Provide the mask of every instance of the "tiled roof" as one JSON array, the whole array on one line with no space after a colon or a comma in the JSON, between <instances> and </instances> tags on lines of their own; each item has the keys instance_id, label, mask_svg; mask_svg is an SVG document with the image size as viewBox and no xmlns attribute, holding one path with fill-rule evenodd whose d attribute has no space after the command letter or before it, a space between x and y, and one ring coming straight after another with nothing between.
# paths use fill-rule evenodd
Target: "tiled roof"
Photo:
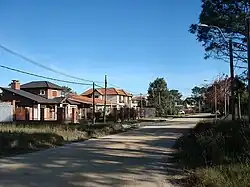
<instances>
[{"instance_id":1,"label":"tiled roof","mask_svg":"<svg viewBox=\"0 0 250 187\"><path fill-rule=\"evenodd\" d=\"M49 88L54 89L61 90L63 89L59 86L55 84L48 81L34 81L21 85L21 89L34 88Z\"/></svg>"},{"instance_id":2,"label":"tiled roof","mask_svg":"<svg viewBox=\"0 0 250 187\"><path fill-rule=\"evenodd\" d=\"M33 94L29 92L22 90L18 90L10 88L4 88L2 87L0 88L9 92L11 92L18 95L29 99L38 102L36 103L47 104L56 104L59 103L54 100L52 99L47 99L38 95Z\"/></svg>"},{"instance_id":3,"label":"tiled roof","mask_svg":"<svg viewBox=\"0 0 250 187\"><path fill-rule=\"evenodd\" d=\"M68 99L71 100L87 104L93 104L93 98L90 98L86 96L78 95L70 95ZM104 100L97 98L95 98L95 104L104 105ZM107 100L107 105L110 105L111 103L111 102Z\"/></svg>"},{"instance_id":4,"label":"tiled roof","mask_svg":"<svg viewBox=\"0 0 250 187\"><path fill-rule=\"evenodd\" d=\"M107 95L120 95L127 96L131 96L133 95L127 92L122 89L112 88L107 88ZM105 95L105 89L103 88L99 88L95 90L101 95ZM90 89L81 94L86 96L88 95L91 95L93 91L93 89Z\"/></svg>"},{"instance_id":5,"label":"tiled roof","mask_svg":"<svg viewBox=\"0 0 250 187\"><path fill-rule=\"evenodd\" d=\"M66 101L66 97L56 97L52 99L58 103L62 103L65 99Z\"/></svg>"},{"instance_id":6,"label":"tiled roof","mask_svg":"<svg viewBox=\"0 0 250 187\"><path fill-rule=\"evenodd\" d=\"M147 96L143 95L144 96L136 96L132 97L132 100L139 100L143 99L143 100L147 99Z\"/></svg>"}]
</instances>

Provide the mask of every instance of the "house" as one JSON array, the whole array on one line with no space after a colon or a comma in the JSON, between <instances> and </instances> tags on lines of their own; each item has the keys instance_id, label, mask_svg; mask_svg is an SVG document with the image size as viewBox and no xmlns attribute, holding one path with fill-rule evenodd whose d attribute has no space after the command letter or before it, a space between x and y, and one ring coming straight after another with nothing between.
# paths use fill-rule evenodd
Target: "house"
<instances>
[{"instance_id":1,"label":"house","mask_svg":"<svg viewBox=\"0 0 250 187\"><path fill-rule=\"evenodd\" d=\"M1 102L7 102L11 103L14 109L15 119L18 120L31 120L54 121L66 121L76 123L79 119L83 118L87 118L87 112L93 105L93 99L86 96L71 94L64 96L61 87L53 83L46 81L34 81L21 85L19 81L13 80L9 88L5 87L0 87L2 91L1 98ZM104 105L104 100L95 97L95 105L98 107ZM107 101L107 108L111 107L111 102Z\"/></svg>"},{"instance_id":2,"label":"house","mask_svg":"<svg viewBox=\"0 0 250 187\"><path fill-rule=\"evenodd\" d=\"M107 101L110 102L111 106L119 109L121 107L128 107L132 108L132 94L129 93L122 89L112 88L107 88L106 91L107 97ZM105 91L105 89L103 88L98 88L100 89L95 89L94 93L94 97L104 101ZM93 89L90 89L81 94L83 96L85 96L91 98L93 97Z\"/></svg>"},{"instance_id":3,"label":"house","mask_svg":"<svg viewBox=\"0 0 250 187\"><path fill-rule=\"evenodd\" d=\"M132 103L133 107L141 107L141 103L143 107L149 106L148 105L148 96L146 95L139 95L141 96L136 96L132 97Z\"/></svg>"},{"instance_id":4,"label":"house","mask_svg":"<svg viewBox=\"0 0 250 187\"><path fill-rule=\"evenodd\" d=\"M14 111L16 119L17 120L56 120L57 118L57 109L58 103L54 99L46 97L45 93L41 93L44 95L40 95L40 87L36 89L36 84L33 83L35 82L31 82L34 87L35 88L29 87L30 91L27 89L25 85L23 90L21 85L19 81L15 80L14 79L10 85L10 88L2 87L1 86L2 93L1 100L5 102L9 102L13 104L12 105L15 111ZM41 89L45 91L45 92L49 90L44 86L45 87L41 87ZM34 93L39 92L38 95ZM59 86L57 89L60 90Z\"/></svg>"},{"instance_id":5,"label":"house","mask_svg":"<svg viewBox=\"0 0 250 187\"><path fill-rule=\"evenodd\" d=\"M27 83L20 86L21 90L28 91L26 92L32 93L36 95L38 95L48 99L52 99L57 97L61 97L62 95L62 91L63 89L59 86L50 82L46 81L33 81L28 83Z\"/></svg>"}]
</instances>

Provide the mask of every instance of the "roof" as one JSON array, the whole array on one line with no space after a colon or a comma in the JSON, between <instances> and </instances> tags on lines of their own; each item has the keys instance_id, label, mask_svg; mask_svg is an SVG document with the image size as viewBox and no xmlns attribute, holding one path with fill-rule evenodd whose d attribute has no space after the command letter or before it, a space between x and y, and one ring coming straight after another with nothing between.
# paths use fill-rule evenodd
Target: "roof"
<instances>
[{"instance_id":1,"label":"roof","mask_svg":"<svg viewBox=\"0 0 250 187\"><path fill-rule=\"evenodd\" d=\"M112 88L107 88L107 95L120 95L127 96L131 96L133 95L127 92L122 89ZM105 95L105 88L97 88L99 89L94 89L101 95ZM85 96L90 95L93 93L93 89L89 89L83 93L81 94Z\"/></svg>"},{"instance_id":2,"label":"roof","mask_svg":"<svg viewBox=\"0 0 250 187\"><path fill-rule=\"evenodd\" d=\"M54 100L54 101L58 103L61 103L68 98L64 97L56 97L52 99Z\"/></svg>"},{"instance_id":3,"label":"roof","mask_svg":"<svg viewBox=\"0 0 250 187\"><path fill-rule=\"evenodd\" d=\"M88 104L93 104L93 98L90 98L86 96L78 95L70 95L68 99L69 100L70 100L83 103ZM95 104L104 105L104 100L97 98L95 98ZM105 102L108 104L106 105L110 105L112 103L109 101Z\"/></svg>"},{"instance_id":4,"label":"roof","mask_svg":"<svg viewBox=\"0 0 250 187\"><path fill-rule=\"evenodd\" d=\"M139 100L143 99L143 100L147 99L147 96L143 95L145 96L135 96L131 99L134 100Z\"/></svg>"},{"instance_id":5,"label":"roof","mask_svg":"<svg viewBox=\"0 0 250 187\"><path fill-rule=\"evenodd\" d=\"M52 99L47 99L41 96L33 94L29 92L22 90L18 90L10 88L5 88L1 87L1 89L6 90L6 91L14 93L18 95L29 99L38 102L36 103L47 104L56 104L59 103L54 100Z\"/></svg>"},{"instance_id":6,"label":"roof","mask_svg":"<svg viewBox=\"0 0 250 187\"><path fill-rule=\"evenodd\" d=\"M49 88L53 89L62 90L62 87L59 86L55 84L48 81L34 81L21 85L21 89L36 88Z\"/></svg>"}]
</instances>

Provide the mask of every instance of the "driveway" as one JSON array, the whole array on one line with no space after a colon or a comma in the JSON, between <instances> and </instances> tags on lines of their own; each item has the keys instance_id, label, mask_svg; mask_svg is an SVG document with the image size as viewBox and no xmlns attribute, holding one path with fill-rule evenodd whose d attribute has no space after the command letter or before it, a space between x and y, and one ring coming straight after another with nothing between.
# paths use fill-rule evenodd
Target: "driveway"
<instances>
[{"instance_id":1,"label":"driveway","mask_svg":"<svg viewBox=\"0 0 250 187\"><path fill-rule=\"evenodd\" d=\"M89 187L105 187L110 186L118 187L122 186L153 187L173 186L166 180L166 176L178 173L167 161L174 151L171 147L180 135L189 128L193 127L196 121L187 121L174 119L173 121L164 123L154 123L136 130L124 133L86 141L52 149L4 159L0 159L0 187L76 187L80 187L84 186Z\"/></svg>"}]
</instances>

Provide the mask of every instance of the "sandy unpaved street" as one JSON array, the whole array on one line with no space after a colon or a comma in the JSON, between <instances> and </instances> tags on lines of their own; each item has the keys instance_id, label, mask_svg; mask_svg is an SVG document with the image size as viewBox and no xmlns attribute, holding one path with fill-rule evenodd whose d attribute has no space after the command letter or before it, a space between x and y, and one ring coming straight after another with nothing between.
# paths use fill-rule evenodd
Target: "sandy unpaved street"
<instances>
[{"instance_id":1,"label":"sandy unpaved street","mask_svg":"<svg viewBox=\"0 0 250 187\"><path fill-rule=\"evenodd\" d=\"M9 158L0 159L0 187L79 187L86 186L101 187L112 186L116 187L125 186L151 187L172 186L165 176L173 174L166 168L168 164L167 160L173 152L171 148L175 140L180 136L182 132L195 125L195 120L188 121L175 119L175 120L163 123L154 123L136 130L120 134L109 136L96 140L90 140L79 143L75 143L65 146L57 148Z\"/></svg>"}]
</instances>

